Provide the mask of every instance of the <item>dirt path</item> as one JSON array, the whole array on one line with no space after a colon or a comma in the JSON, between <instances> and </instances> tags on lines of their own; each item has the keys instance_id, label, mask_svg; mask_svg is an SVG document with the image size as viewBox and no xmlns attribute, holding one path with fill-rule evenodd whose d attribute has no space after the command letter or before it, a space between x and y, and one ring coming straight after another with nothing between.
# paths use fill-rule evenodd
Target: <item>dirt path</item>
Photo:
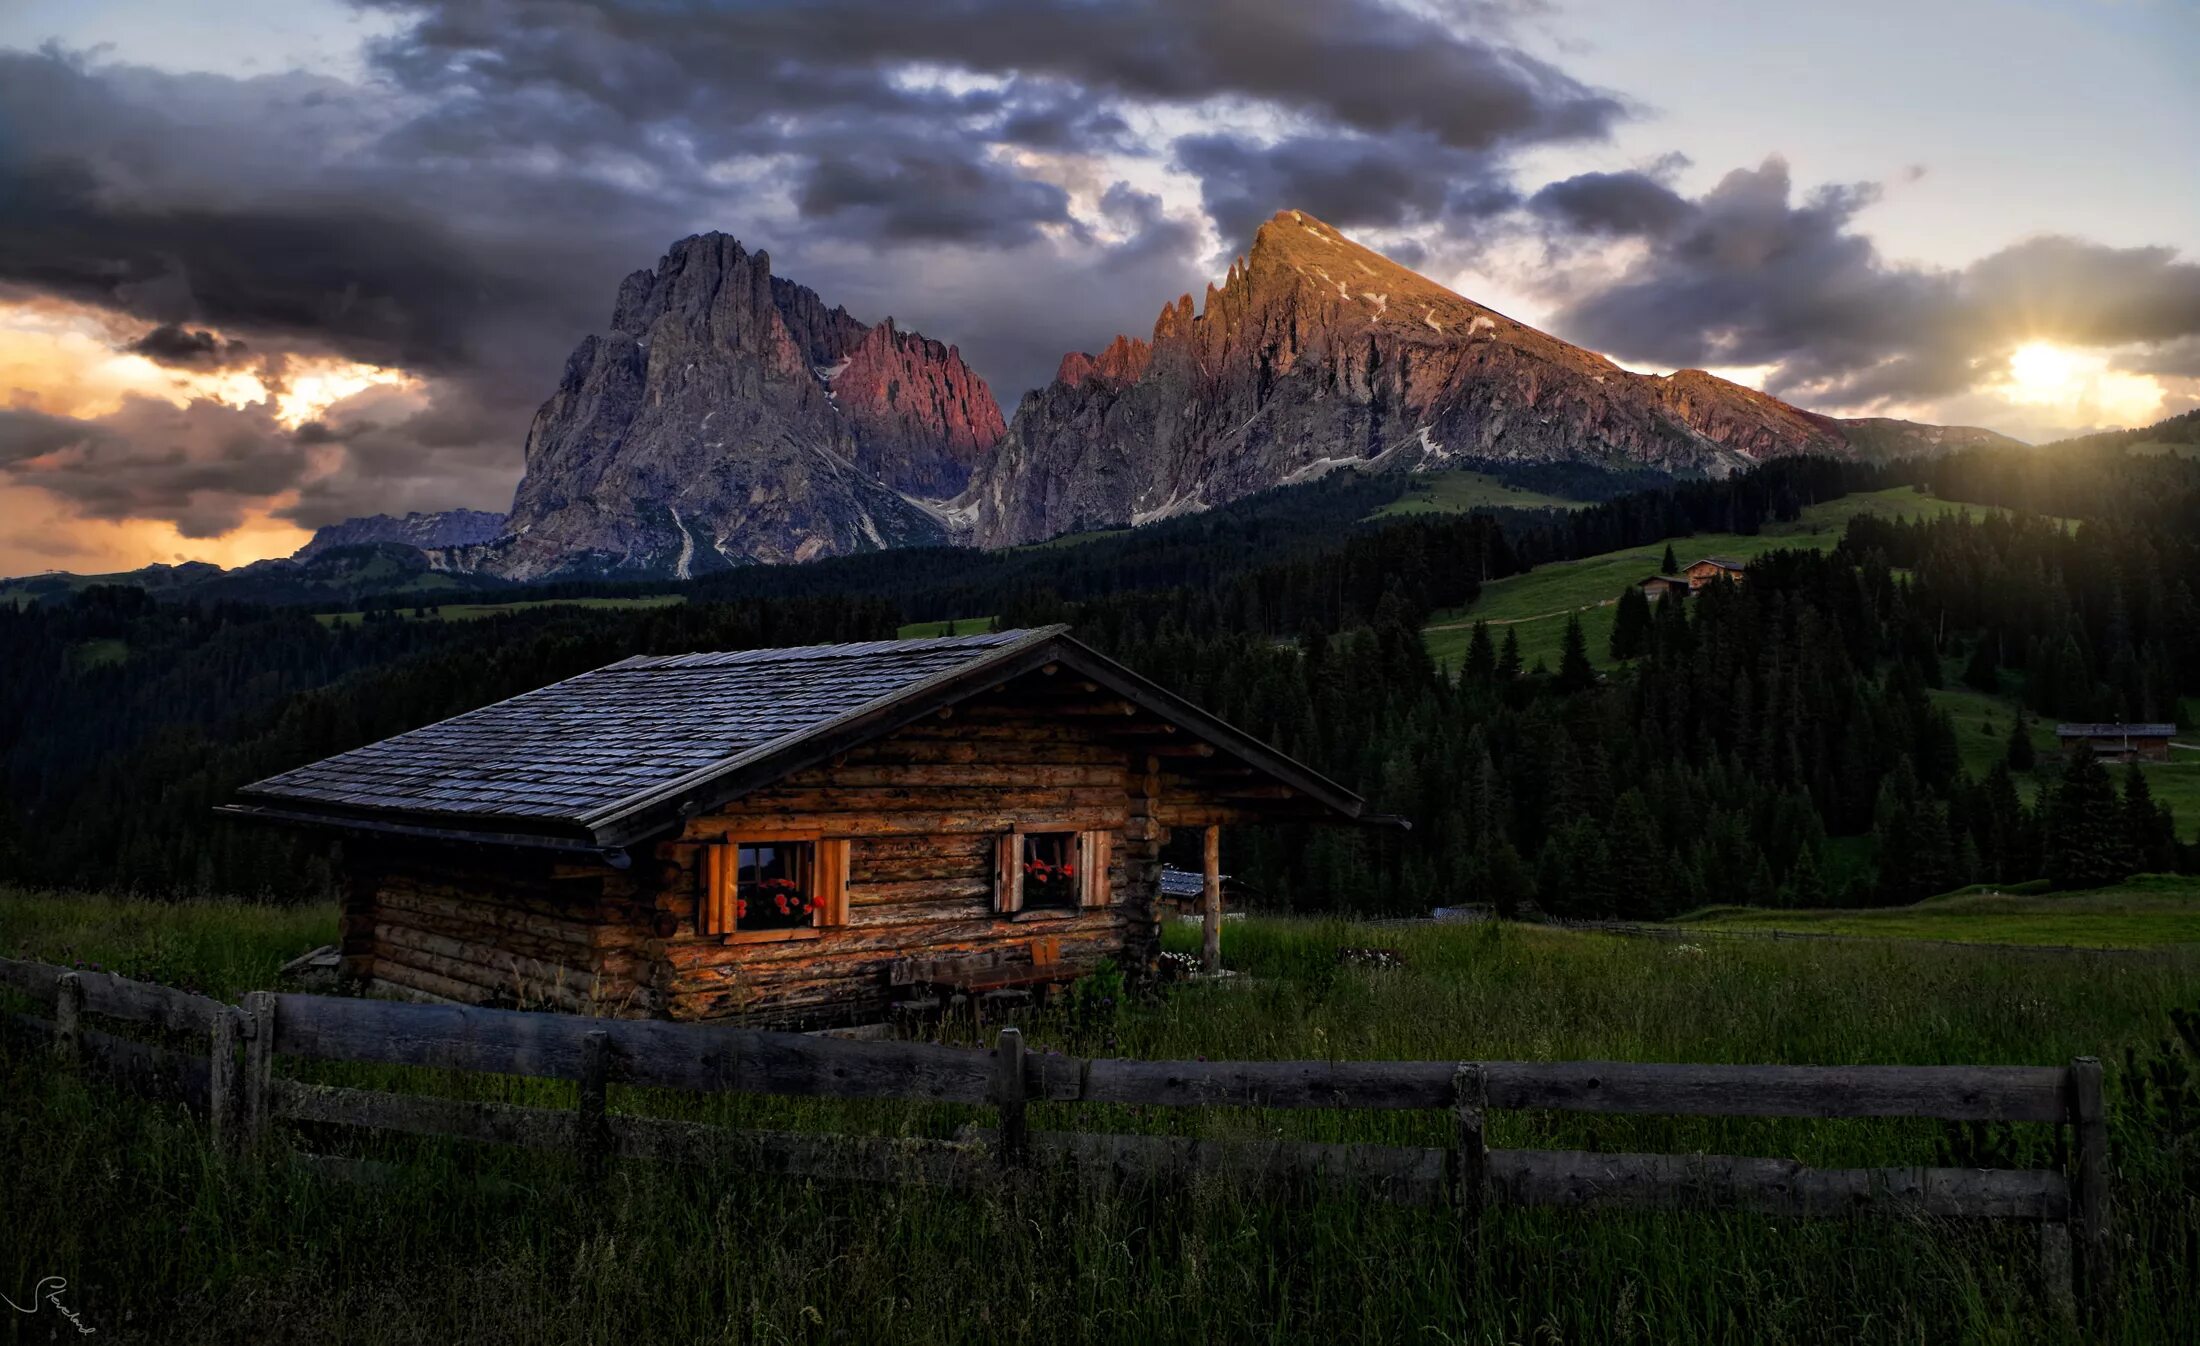
<instances>
[{"instance_id":1,"label":"dirt path","mask_svg":"<svg viewBox=\"0 0 2200 1346\"><path fill-rule=\"evenodd\" d=\"M1618 599L1608 599L1572 609L1562 609L1526 617L1507 619L1475 619L1424 627L1426 631L1469 629L1479 621L1485 621L1492 626L1506 626L1533 622L1614 605Z\"/></svg>"}]
</instances>

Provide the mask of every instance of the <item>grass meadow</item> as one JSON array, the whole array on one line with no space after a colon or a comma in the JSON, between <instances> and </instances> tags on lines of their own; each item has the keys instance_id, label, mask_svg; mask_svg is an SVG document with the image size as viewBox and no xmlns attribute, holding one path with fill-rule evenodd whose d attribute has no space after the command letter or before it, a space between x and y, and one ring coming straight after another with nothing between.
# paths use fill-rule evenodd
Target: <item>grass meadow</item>
<instances>
[{"instance_id":1,"label":"grass meadow","mask_svg":"<svg viewBox=\"0 0 2200 1346\"><path fill-rule=\"evenodd\" d=\"M1394 1209L1331 1190L1248 1192L1220 1185L1101 1192L1035 1183L984 1197L629 1164L587 1189L563 1157L426 1139L291 1133L312 1150L393 1161L396 1179L373 1189L328 1182L275 1153L248 1163L217 1162L185 1113L99 1093L13 1046L0 1063L0 1145L21 1161L0 1191L0 1289L66 1275L68 1306L115 1340L399 1342L1286 1342L2034 1342L2078 1339L2043 1299L2029 1229L1925 1220L1785 1221L1700 1211L1600 1215L1496 1211L1471 1259L1446 1213ZM2126 1096L2124 1049L2154 1050L2176 1008L2200 1005L2200 951L2170 948L2115 959L1892 942L1706 941L1706 948L1512 925L1366 924L1250 917L1227 923L1224 956L1240 977L1107 1004L1092 996L1021 1020L1034 1050L1137 1057L1531 1059L1835 1063L2059 1063L2088 1052L2108 1062L2118 1194L2115 1310L2100 1338L2141 1343L2200 1339L2191 1250L2200 1244L2200 1158L2193 1140ZM218 903L159 906L100 897L0 892L0 952L87 962L229 994L270 983L281 960L333 934L333 912ZM1781 1155L1817 1164L2053 1164L2052 1131L1900 1121L1770 1121L1495 1113L1492 1145ZM1444 1145L1444 1114L1084 1108L1035 1106L1033 1126ZM953 1106L691 1096L613 1086L612 1109L786 1128L942 1137L987 1113ZM571 1107L570 1084L286 1061L278 1069L318 1080ZM1340 966L1339 947L1396 948L1402 970ZM52 1323L11 1319L12 1340L44 1340ZM1191 949L1197 929L1171 926L1170 946Z\"/></svg>"},{"instance_id":2,"label":"grass meadow","mask_svg":"<svg viewBox=\"0 0 2200 1346\"><path fill-rule=\"evenodd\" d=\"M1544 565L1526 574L1487 582L1474 605L1432 615L1424 637L1434 659L1449 672L1463 659L1473 621L1512 625L1518 636L1525 666L1532 669L1539 659L1553 669L1558 666L1567 614L1580 615L1591 661L1599 667L1611 666L1608 649L1618 595L1628 586L1658 571L1667 542ZM1746 560L1775 549L1829 550L1840 541L1849 519L1860 514L1888 517L1926 518L1966 511L1979 515L1999 512L1993 507L1944 501L1907 487L1855 494L1807 507L1796 522L1770 525L1755 535L1705 533L1670 541L1682 565L1708 555ZM1493 629L1493 638L1502 640L1502 629Z\"/></svg>"}]
</instances>

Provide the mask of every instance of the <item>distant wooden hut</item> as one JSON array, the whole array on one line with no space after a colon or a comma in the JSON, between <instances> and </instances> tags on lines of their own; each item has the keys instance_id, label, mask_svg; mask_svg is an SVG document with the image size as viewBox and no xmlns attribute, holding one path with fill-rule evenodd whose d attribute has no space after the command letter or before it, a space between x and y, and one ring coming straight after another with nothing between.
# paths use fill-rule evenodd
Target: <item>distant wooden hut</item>
<instances>
[{"instance_id":1,"label":"distant wooden hut","mask_svg":"<svg viewBox=\"0 0 2200 1346\"><path fill-rule=\"evenodd\" d=\"M2175 723L2061 723L2055 729L2059 745L2067 751L2081 745L2101 759L2120 762L2141 761L2167 761L2170 757L2170 743L2177 731Z\"/></svg>"},{"instance_id":2,"label":"distant wooden hut","mask_svg":"<svg viewBox=\"0 0 2200 1346\"><path fill-rule=\"evenodd\" d=\"M1684 576L1671 576L1656 574L1638 581L1637 586L1648 600L1654 602L1670 596L1685 597L1692 591L1692 586Z\"/></svg>"},{"instance_id":3,"label":"distant wooden hut","mask_svg":"<svg viewBox=\"0 0 2200 1346\"><path fill-rule=\"evenodd\" d=\"M1702 558L1685 566L1682 573L1692 591L1699 590L1716 581L1739 582L1746 578L1747 563L1727 558L1713 556Z\"/></svg>"},{"instance_id":4,"label":"distant wooden hut","mask_svg":"<svg viewBox=\"0 0 2200 1346\"><path fill-rule=\"evenodd\" d=\"M976 991L1069 979L1110 957L1145 966L1157 956L1161 851L1173 828L1206 830L1204 888L1220 894L1217 828L1238 823L1376 822L1353 794L1054 629L947 638L634 658L247 786L227 815L341 832L349 883L341 920L343 974L369 987L465 1003L524 1003L619 1015L793 1023L873 1017L914 984ZM1219 936L1220 901L1204 903L1211 941Z\"/></svg>"}]
</instances>

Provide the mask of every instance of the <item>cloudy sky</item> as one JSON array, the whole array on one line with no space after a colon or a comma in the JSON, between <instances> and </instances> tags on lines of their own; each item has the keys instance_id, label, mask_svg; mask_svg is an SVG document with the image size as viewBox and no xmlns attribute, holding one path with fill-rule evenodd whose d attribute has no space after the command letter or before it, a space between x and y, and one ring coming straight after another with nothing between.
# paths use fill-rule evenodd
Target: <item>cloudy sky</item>
<instances>
[{"instance_id":1,"label":"cloudy sky","mask_svg":"<svg viewBox=\"0 0 2200 1346\"><path fill-rule=\"evenodd\" d=\"M1220 273L1266 214L1301 207L1482 301L1646 371L1705 365L1816 409L1986 425L2031 439L2148 421L2200 405L2199 7L2190 0L1863 0L1809 7L1736 0L437 0L8 0L0 6L0 574L286 554L316 526L358 513L508 504L527 424L577 339L606 323L618 280L686 233L722 228L866 321L888 316L963 348L1008 410L1069 351L1148 330L1163 301Z\"/></svg>"}]
</instances>

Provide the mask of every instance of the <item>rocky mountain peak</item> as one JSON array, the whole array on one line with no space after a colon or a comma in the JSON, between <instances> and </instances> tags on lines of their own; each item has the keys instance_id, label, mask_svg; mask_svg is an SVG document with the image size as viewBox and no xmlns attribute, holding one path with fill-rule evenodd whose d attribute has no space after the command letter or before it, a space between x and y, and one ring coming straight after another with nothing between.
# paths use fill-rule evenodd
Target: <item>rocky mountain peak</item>
<instances>
[{"instance_id":1,"label":"rocky mountain peak","mask_svg":"<svg viewBox=\"0 0 2200 1346\"><path fill-rule=\"evenodd\" d=\"M772 274L770 256L714 231L674 242L654 269L632 273L619 286L609 333L583 338L527 436L526 465L504 537L483 546L456 549L444 559L453 566L530 579L576 570L678 575L734 565L787 561L945 539L938 501L957 494L1006 429L997 402L956 348L886 322L870 326L796 282Z\"/></svg>"}]
</instances>

